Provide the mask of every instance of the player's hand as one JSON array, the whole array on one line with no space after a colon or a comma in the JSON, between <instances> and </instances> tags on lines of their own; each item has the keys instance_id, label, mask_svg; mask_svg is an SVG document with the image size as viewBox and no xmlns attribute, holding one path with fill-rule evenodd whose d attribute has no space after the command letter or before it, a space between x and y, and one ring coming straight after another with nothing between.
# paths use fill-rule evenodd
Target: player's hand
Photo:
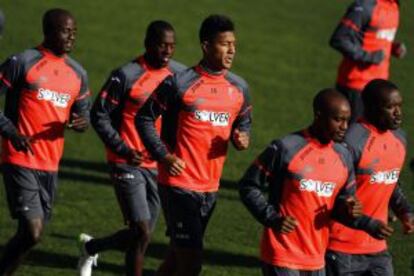
<instances>
[{"instance_id":1,"label":"player's hand","mask_svg":"<svg viewBox=\"0 0 414 276\"><path fill-rule=\"evenodd\" d=\"M406 234L410 234L414 233L414 215L407 215L402 218L401 221L403 228L403 233Z\"/></svg>"},{"instance_id":2,"label":"player's hand","mask_svg":"<svg viewBox=\"0 0 414 276\"><path fill-rule=\"evenodd\" d=\"M287 234L293 231L294 231L298 224L297 220L294 217L288 216L284 217L283 216L275 227L275 230L280 233L283 234Z\"/></svg>"},{"instance_id":3,"label":"player's hand","mask_svg":"<svg viewBox=\"0 0 414 276\"><path fill-rule=\"evenodd\" d=\"M378 50L370 53L371 57L371 63L375 64L379 64L380 63L384 60L385 56L384 52L382 50Z\"/></svg>"},{"instance_id":4,"label":"player's hand","mask_svg":"<svg viewBox=\"0 0 414 276\"><path fill-rule=\"evenodd\" d=\"M135 166L139 166L142 162L143 161L143 157L141 153L139 151L133 150L132 149L128 152L127 156L127 160L128 164Z\"/></svg>"},{"instance_id":5,"label":"player's hand","mask_svg":"<svg viewBox=\"0 0 414 276\"><path fill-rule=\"evenodd\" d=\"M71 121L67 123L67 128L72 129L79 132L83 132L84 131L88 128L89 124L89 123L86 117L80 115L75 113L72 113L71 117Z\"/></svg>"},{"instance_id":6,"label":"player's hand","mask_svg":"<svg viewBox=\"0 0 414 276\"><path fill-rule=\"evenodd\" d=\"M170 175L175 176L180 175L183 170L185 169L186 165L186 164L183 160L176 156L172 154L167 154L163 160L163 162L167 167L167 169Z\"/></svg>"},{"instance_id":7,"label":"player's hand","mask_svg":"<svg viewBox=\"0 0 414 276\"><path fill-rule=\"evenodd\" d=\"M347 205L348 214L353 218L357 218L362 216L363 214L363 210L361 202L358 198L351 196L352 197L348 197L345 201L346 207Z\"/></svg>"},{"instance_id":8,"label":"player's hand","mask_svg":"<svg viewBox=\"0 0 414 276\"><path fill-rule=\"evenodd\" d=\"M21 134L16 134L10 138L10 141L15 150L20 152L21 151L25 153L31 153L33 156L34 154L31 144L32 142L32 138L27 136L19 135Z\"/></svg>"},{"instance_id":9,"label":"player's hand","mask_svg":"<svg viewBox=\"0 0 414 276\"><path fill-rule=\"evenodd\" d=\"M381 221L380 220L373 234L373 237L380 240L385 239L389 237L393 234L394 230L391 226L390 226Z\"/></svg>"},{"instance_id":10,"label":"player's hand","mask_svg":"<svg viewBox=\"0 0 414 276\"><path fill-rule=\"evenodd\" d=\"M238 130L240 129L235 129L233 132L232 139L235 147L239 150L244 150L248 148L250 140L250 136L248 132L242 131Z\"/></svg>"},{"instance_id":11,"label":"player's hand","mask_svg":"<svg viewBox=\"0 0 414 276\"><path fill-rule=\"evenodd\" d=\"M394 42L392 45L391 54L395 57L399 59L401 59L405 57L407 53L407 49L404 43L400 42Z\"/></svg>"}]
</instances>

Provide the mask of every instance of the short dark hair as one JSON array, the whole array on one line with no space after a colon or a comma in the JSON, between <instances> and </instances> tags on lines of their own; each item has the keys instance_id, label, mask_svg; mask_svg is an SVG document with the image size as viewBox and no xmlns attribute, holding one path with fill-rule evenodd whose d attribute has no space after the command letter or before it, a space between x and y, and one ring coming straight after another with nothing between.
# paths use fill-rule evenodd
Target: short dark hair
<instances>
[{"instance_id":1,"label":"short dark hair","mask_svg":"<svg viewBox=\"0 0 414 276\"><path fill-rule=\"evenodd\" d=\"M170 31L174 32L174 29L172 25L168 22L161 20L155 20L150 23L147 28L144 43L145 47L151 46L150 45L158 42L165 31Z\"/></svg>"},{"instance_id":2,"label":"short dark hair","mask_svg":"<svg viewBox=\"0 0 414 276\"><path fill-rule=\"evenodd\" d=\"M337 98L345 100L347 100L345 96L344 95L333 88L325 88L318 92L316 96L314 97L313 102L313 111L315 115L318 112L326 113L328 111L329 103L332 99Z\"/></svg>"},{"instance_id":3,"label":"short dark hair","mask_svg":"<svg viewBox=\"0 0 414 276\"><path fill-rule=\"evenodd\" d=\"M215 38L218 33L226 32L229 31L234 32L235 29L234 24L230 18L224 15L209 15L202 23L199 32L199 38L201 43L205 41L211 41Z\"/></svg>"},{"instance_id":4,"label":"short dark hair","mask_svg":"<svg viewBox=\"0 0 414 276\"><path fill-rule=\"evenodd\" d=\"M388 80L382 79L374 79L369 82L364 88L362 92L362 99L365 109L369 108L371 106L375 106L380 103L379 102L384 92L390 92L395 90L399 90L397 86L392 82Z\"/></svg>"},{"instance_id":5,"label":"short dark hair","mask_svg":"<svg viewBox=\"0 0 414 276\"><path fill-rule=\"evenodd\" d=\"M52 33L58 26L55 24L57 24L57 20L56 19L62 16L66 16L72 18L74 18L72 14L67 10L59 8L55 8L49 10L44 13L42 22L43 24L43 32L45 36Z\"/></svg>"}]
</instances>

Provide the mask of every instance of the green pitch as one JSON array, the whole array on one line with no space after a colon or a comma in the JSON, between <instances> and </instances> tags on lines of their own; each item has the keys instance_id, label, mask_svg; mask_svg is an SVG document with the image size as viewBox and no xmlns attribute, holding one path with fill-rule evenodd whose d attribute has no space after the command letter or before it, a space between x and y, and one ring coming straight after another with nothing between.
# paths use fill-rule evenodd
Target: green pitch
<instances>
[{"instance_id":1,"label":"green pitch","mask_svg":"<svg viewBox=\"0 0 414 276\"><path fill-rule=\"evenodd\" d=\"M41 41L41 16L46 9L57 6L67 8L73 12L78 22L78 39L73 56L82 63L89 73L91 90L96 94L110 71L143 51L143 33L147 24L154 19L166 19L175 26L177 33L177 44L176 59L190 66L199 60L198 28L203 18L212 13L224 13L230 15L237 24L238 51L233 71L245 78L250 84L254 107L254 122L252 146L247 152L238 153L231 149L226 165L217 208L207 231L205 242L205 264L202 275L260 275L257 258L261 227L251 217L240 203L235 183L252 160L268 142L274 138L303 127L309 123L311 118L311 100L319 89L333 85L340 56L327 46L329 37L349 1L299 0L226 1L214 0L185 1L181 0L158 0L148 1L128 0L118 1L44 0L40 1L15 0L3 1L1 6L6 16L6 26L4 35L0 42L0 60L11 54L36 45ZM122 219L106 171L103 146L93 131L89 130L85 135L67 133L66 146L60 173L60 185L53 219L47 230L42 243L33 250L17 275L74 275L78 253L75 242L77 234L84 231L95 236L109 234L122 226ZM414 135L414 38L413 34L414 2L402 1L401 25L397 38L407 44L409 51L405 60L392 60L392 78L400 87L405 99L405 120L404 127L410 137ZM402 236L397 222L396 233L390 241L397 276L413 275L414 257L414 237ZM160 219L146 261L146 270L150 276L163 257L167 241L164 235L164 221ZM94 275L122 275L123 255L118 252L108 252L100 256L99 266ZM15 224L9 217L5 202L4 188L0 188L0 252L15 229ZM413 176L407 165L402 177L406 192L414 202ZM408 160L412 158L414 145L411 141Z\"/></svg>"}]
</instances>

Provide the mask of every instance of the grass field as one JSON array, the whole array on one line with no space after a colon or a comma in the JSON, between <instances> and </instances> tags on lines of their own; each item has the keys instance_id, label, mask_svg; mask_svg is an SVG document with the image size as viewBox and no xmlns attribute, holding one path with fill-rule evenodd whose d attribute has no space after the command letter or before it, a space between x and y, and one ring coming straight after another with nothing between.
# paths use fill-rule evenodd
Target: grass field
<instances>
[{"instance_id":1,"label":"grass field","mask_svg":"<svg viewBox=\"0 0 414 276\"><path fill-rule=\"evenodd\" d=\"M71 9L78 21L78 40L73 55L88 71L91 89L96 94L110 71L143 51L142 42L145 28L149 21L160 18L168 20L175 26L178 37L176 59L190 66L199 60L198 28L203 18L212 13L224 13L230 15L237 24L238 52L233 70L245 78L250 84L254 107L254 122L252 146L247 152L238 153L231 149L226 165L217 209L208 229L205 241L206 257L203 275L260 275L257 258L258 244L261 228L249 215L239 200L235 183L252 160L270 140L308 125L311 118L311 99L319 89L333 85L340 56L328 47L329 36L350 0L284 0L240 1L200 0L196 1L174 0L154 0L150 1L126 0L119 1L69 0L54 1L50 0L15 0L3 1L0 5L7 18L5 33L0 43L0 59L38 44L41 40L41 16L46 9L57 6ZM93 131L89 130L85 135L67 133L65 153L61 164L59 193L52 222L49 226L42 243L33 250L17 275L74 275L78 253L74 238L83 230L98 237L110 233L123 224L106 171L103 147ZM392 61L392 78L400 87L405 99L405 118L404 127L410 137L414 134L414 83L412 78L414 71L414 1L402 1L401 25L397 38L406 42L409 52L406 59ZM396 223L397 231L389 243L394 259L396 275L405 276L414 274L414 237L402 236ZM163 255L167 240L164 235L164 221L160 219L146 260L146 269L150 275L158 265ZM123 256L118 252L108 252L101 255L95 275L121 275L123 270ZM9 217L5 202L4 188L0 188L0 251L15 229L15 224ZM407 166L401 177L407 194L414 201L414 175ZM413 142L409 142L409 160L413 156Z\"/></svg>"}]
</instances>

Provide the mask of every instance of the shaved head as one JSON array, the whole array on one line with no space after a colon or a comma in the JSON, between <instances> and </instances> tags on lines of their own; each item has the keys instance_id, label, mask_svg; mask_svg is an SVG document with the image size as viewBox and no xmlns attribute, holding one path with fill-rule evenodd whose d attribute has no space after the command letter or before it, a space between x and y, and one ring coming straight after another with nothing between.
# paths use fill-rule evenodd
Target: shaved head
<instances>
[{"instance_id":1,"label":"shaved head","mask_svg":"<svg viewBox=\"0 0 414 276\"><path fill-rule=\"evenodd\" d=\"M398 129L402 121L402 97L397 86L391 81L383 79L374 79L367 84L362 92L362 98L364 105L364 115L367 120L381 130Z\"/></svg>"},{"instance_id":2,"label":"shaved head","mask_svg":"<svg viewBox=\"0 0 414 276\"><path fill-rule=\"evenodd\" d=\"M43 17L43 29L44 37L43 46L50 50L58 56L60 56L70 52L74 45L77 31L75 19L69 11L62 9L51 9L46 12Z\"/></svg>"},{"instance_id":3,"label":"shaved head","mask_svg":"<svg viewBox=\"0 0 414 276\"><path fill-rule=\"evenodd\" d=\"M390 81L383 79L374 79L367 84L364 88L362 92L362 98L365 108L366 112L372 112L372 108L378 107L386 98L388 94L396 90L399 90L395 84Z\"/></svg>"},{"instance_id":4,"label":"shaved head","mask_svg":"<svg viewBox=\"0 0 414 276\"><path fill-rule=\"evenodd\" d=\"M348 103L347 99L346 98L343 94L332 88L327 88L322 90L314 97L313 104L313 110L314 114L324 114L328 113L332 111L332 107L336 105L338 101L340 102L344 102Z\"/></svg>"},{"instance_id":5,"label":"shaved head","mask_svg":"<svg viewBox=\"0 0 414 276\"><path fill-rule=\"evenodd\" d=\"M48 36L52 34L55 30L59 28L62 20L63 19L68 17L74 19L73 15L68 11L63 9L57 8L53 9L51 9L45 12L43 16L43 30L44 36Z\"/></svg>"},{"instance_id":6,"label":"shaved head","mask_svg":"<svg viewBox=\"0 0 414 276\"><path fill-rule=\"evenodd\" d=\"M313 134L323 143L327 143L331 141L340 142L344 139L345 133L348 127L348 122L351 115L351 111L349 103L343 94L332 88L328 88L320 91L315 97L313 102L314 120L311 129L313 130Z\"/></svg>"}]
</instances>

